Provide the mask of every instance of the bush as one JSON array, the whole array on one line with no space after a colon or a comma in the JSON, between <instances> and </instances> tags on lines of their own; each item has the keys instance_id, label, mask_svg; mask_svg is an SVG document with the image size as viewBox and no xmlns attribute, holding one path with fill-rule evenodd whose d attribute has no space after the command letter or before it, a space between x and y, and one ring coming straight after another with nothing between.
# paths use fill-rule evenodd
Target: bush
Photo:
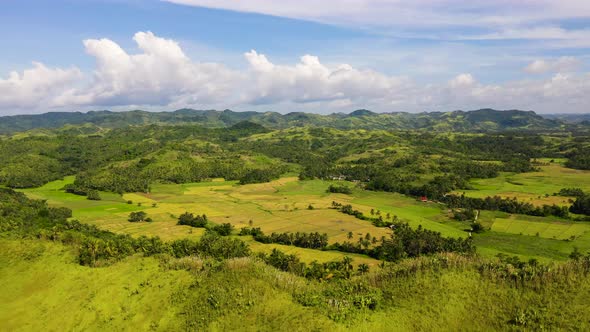
<instances>
[{"instance_id":1,"label":"bush","mask_svg":"<svg viewBox=\"0 0 590 332\"><path fill-rule=\"evenodd\" d=\"M226 236L230 235L234 228L230 223L222 223L224 224L214 226L212 229L214 231L220 235L222 236Z\"/></svg>"},{"instance_id":2,"label":"bush","mask_svg":"<svg viewBox=\"0 0 590 332\"><path fill-rule=\"evenodd\" d=\"M186 212L179 216L177 225L186 225L188 226L202 228L206 226L208 221L206 216L205 214L201 215L196 215L195 217L192 213Z\"/></svg>"},{"instance_id":3,"label":"bush","mask_svg":"<svg viewBox=\"0 0 590 332\"><path fill-rule=\"evenodd\" d=\"M327 192L333 193L352 194L352 189L347 186L343 185L337 185L339 186L331 185L330 185L327 190Z\"/></svg>"},{"instance_id":4,"label":"bush","mask_svg":"<svg viewBox=\"0 0 590 332\"><path fill-rule=\"evenodd\" d=\"M586 195L577 198L569 209L570 212L578 214L590 215L590 195Z\"/></svg>"},{"instance_id":5,"label":"bush","mask_svg":"<svg viewBox=\"0 0 590 332\"><path fill-rule=\"evenodd\" d=\"M471 225L471 228L474 233L482 233L486 230L485 229L481 223L477 222L473 222Z\"/></svg>"},{"instance_id":6,"label":"bush","mask_svg":"<svg viewBox=\"0 0 590 332\"><path fill-rule=\"evenodd\" d=\"M453 212L453 218L460 221L472 221L475 219L475 215L476 215L473 209L468 208L460 211L458 210Z\"/></svg>"},{"instance_id":7,"label":"bush","mask_svg":"<svg viewBox=\"0 0 590 332\"><path fill-rule=\"evenodd\" d=\"M94 190L89 190L87 194L87 199L90 200L101 200L101 198L98 191Z\"/></svg>"},{"instance_id":8,"label":"bush","mask_svg":"<svg viewBox=\"0 0 590 332\"><path fill-rule=\"evenodd\" d=\"M131 212L128 219L129 222L137 222L146 221L147 213L146 213L142 211L137 211L139 212Z\"/></svg>"}]
</instances>

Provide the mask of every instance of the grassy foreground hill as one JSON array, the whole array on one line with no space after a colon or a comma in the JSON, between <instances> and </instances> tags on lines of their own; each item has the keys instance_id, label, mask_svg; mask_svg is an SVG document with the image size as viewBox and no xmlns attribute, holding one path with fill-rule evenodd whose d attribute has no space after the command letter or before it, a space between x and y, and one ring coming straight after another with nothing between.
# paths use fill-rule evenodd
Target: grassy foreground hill
<instances>
[{"instance_id":1,"label":"grassy foreground hill","mask_svg":"<svg viewBox=\"0 0 590 332\"><path fill-rule=\"evenodd\" d=\"M524 273L512 266L449 255L415 259L345 281L325 282L312 281L276 270L255 258L241 258L218 261L202 258L182 259L133 256L109 266L96 268L81 266L75 262L75 249L43 240L24 240L0 239L0 279L3 289L0 299L0 329L7 331L115 330L130 331L208 330L273 331L281 330L302 331L383 331L434 330L445 331L468 330L586 330L590 328L590 309L587 304L590 293L590 280L587 276L588 266L573 262L552 266L551 271L530 276L521 281L517 274ZM483 268L496 265L498 271Z\"/></svg>"}]
</instances>

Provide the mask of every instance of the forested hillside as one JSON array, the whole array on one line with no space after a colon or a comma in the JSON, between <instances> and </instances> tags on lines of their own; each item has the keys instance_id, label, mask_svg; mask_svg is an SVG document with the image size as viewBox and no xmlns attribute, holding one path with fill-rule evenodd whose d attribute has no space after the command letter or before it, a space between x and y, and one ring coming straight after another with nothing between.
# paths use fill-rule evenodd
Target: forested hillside
<instances>
[{"instance_id":1,"label":"forested hillside","mask_svg":"<svg viewBox=\"0 0 590 332\"><path fill-rule=\"evenodd\" d=\"M102 128L119 128L131 125L164 124L197 124L208 128L228 127L245 120L257 123L272 129L281 129L299 126L318 126L342 129L422 129L431 131L496 132L509 130L532 131L562 130L567 127L571 129L588 129L588 123L574 124L567 124L560 119L545 118L532 112L514 110L502 111L487 109L472 111L465 111L418 113L376 113L366 110L358 110L348 114L338 113L327 115L297 112L285 114L270 112L265 113L205 110L180 109L173 112L149 112L138 110L126 112L92 111L86 113L74 112L48 113L36 115L21 115L0 117L0 134L6 134L38 128L57 128L66 125L80 125L85 124Z\"/></svg>"}]
</instances>

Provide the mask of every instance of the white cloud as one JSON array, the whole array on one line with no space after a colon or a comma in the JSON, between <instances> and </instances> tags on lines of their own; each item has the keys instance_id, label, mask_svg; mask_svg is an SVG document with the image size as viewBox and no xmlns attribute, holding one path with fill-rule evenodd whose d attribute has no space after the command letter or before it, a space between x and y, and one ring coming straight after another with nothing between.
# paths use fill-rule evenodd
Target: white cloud
<instances>
[{"instance_id":1,"label":"white cloud","mask_svg":"<svg viewBox=\"0 0 590 332\"><path fill-rule=\"evenodd\" d=\"M137 32L133 39L143 53L132 55L127 54L120 46L108 39L92 40L84 40L86 52L96 59L97 67L90 88L79 91L63 98L64 104L68 101L75 104L91 104L105 105L140 104L166 105L177 99L196 100L206 102L227 97L231 92L231 81L236 75L223 65L215 63L198 63L190 60L175 41L158 37L150 32Z\"/></svg>"},{"instance_id":2,"label":"white cloud","mask_svg":"<svg viewBox=\"0 0 590 332\"><path fill-rule=\"evenodd\" d=\"M513 81L496 84L482 84L470 73L462 73L442 83L418 84L407 77L387 75L373 70L356 68L348 64L326 65L316 56L304 54L297 63L289 65L273 63L268 57L253 50L244 54L248 67L243 70L234 70L221 63L202 63L190 59L177 42L157 36L150 32L138 32L134 37L140 52L132 55L110 39L93 39L84 41L86 52L96 60L95 72L84 75L76 68L65 69L49 68L39 62L21 74L13 72L5 79L0 79L0 114L30 111L38 112L56 109L67 110L82 108L144 107L165 109L186 107L207 108L226 108L285 111L300 110L320 112L349 111L355 108L366 108L378 111L414 111L468 109L485 107L530 109L542 112L587 112L587 106L590 102L590 75L571 72L579 61L570 57L536 61L529 65L527 71L534 73L547 72L561 72L548 79Z\"/></svg>"},{"instance_id":3,"label":"white cloud","mask_svg":"<svg viewBox=\"0 0 590 332\"><path fill-rule=\"evenodd\" d=\"M256 13L337 24L353 24L387 26L476 26L481 27L526 25L536 22L575 18L590 18L590 2L575 0L524 0L520 1L508 0L415 0L411 1L399 0L325 0L321 1L311 0L245 0L241 1L229 0L163 0L179 4Z\"/></svg>"},{"instance_id":4,"label":"white cloud","mask_svg":"<svg viewBox=\"0 0 590 332\"><path fill-rule=\"evenodd\" d=\"M177 4L263 14L356 28L360 27L379 35L396 36L405 39L421 39L462 42L477 40L514 40L545 41L541 48L590 48L590 29L567 28L562 22L575 19L590 19L590 1L576 0L434 0L325 0L280 0L161 0Z\"/></svg>"},{"instance_id":5,"label":"white cloud","mask_svg":"<svg viewBox=\"0 0 590 332\"><path fill-rule=\"evenodd\" d=\"M548 60L538 59L532 62L523 69L527 72L534 74L539 74L549 72L570 72L576 69L581 63L577 58L573 57L565 56L566 57L561 57L554 60Z\"/></svg>"},{"instance_id":6,"label":"white cloud","mask_svg":"<svg viewBox=\"0 0 590 332\"><path fill-rule=\"evenodd\" d=\"M264 55L252 51L244 54L250 65L247 88L243 96L243 101L254 104L265 104L286 101L293 101L299 103L304 103L320 101L349 100L363 100L379 98L391 95L406 83L404 78L390 77L371 70L358 70L345 63L330 69L322 63L318 57L310 55L301 56L300 62L293 66L282 66L271 63Z\"/></svg>"},{"instance_id":7,"label":"white cloud","mask_svg":"<svg viewBox=\"0 0 590 332\"><path fill-rule=\"evenodd\" d=\"M513 109L532 110L542 113L569 113L588 112L588 95L590 91L590 74L567 75L558 73L546 80L529 80L513 81L502 84L483 84L472 78L468 80L462 74L449 82L447 86L433 86L417 93L431 96L428 102L441 110L460 109L466 110L487 107L502 109ZM470 83L457 85L457 82ZM429 108L426 103L424 107Z\"/></svg>"},{"instance_id":8,"label":"white cloud","mask_svg":"<svg viewBox=\"0 0 590 332\"><path fill-rule=\"evenodd\" d=\"M468 73L464 73L457 76L450 81L450 86L454 88L468 87L474 85L475 81L472 75Z\"/></svg>"},{"instance_id":9,"label":"white cloud","mask_svg":"<svg viewBox=\"0 0 590 332\"><path fill-rule=\"evenodd\" d=\"M13 109L36 108L40 106L54 107L53 96L71 88L73 83L82 78L82 74L77 68L61 69L57 68L53 69L47 67L41 63L37 62L33 62L33 67L22 72L22 74L13 71L9 74L8 78L4 79L0 78L0 109Z\"/></svg>"}]
</instances>

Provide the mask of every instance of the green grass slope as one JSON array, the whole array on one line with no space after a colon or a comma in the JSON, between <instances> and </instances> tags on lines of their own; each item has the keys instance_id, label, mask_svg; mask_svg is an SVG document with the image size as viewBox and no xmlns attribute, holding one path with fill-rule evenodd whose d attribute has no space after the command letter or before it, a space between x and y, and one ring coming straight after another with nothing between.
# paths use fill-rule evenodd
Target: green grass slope
<instances>
[{"instance_id":1,"label":"green grass slope","mask_svg":"<svg viewBox=\"0 0 590 332\"><path fill-rule=\"evenodd\" d=\"M370 331L545 330L586 330L590 328L590 309L586 300L590 297L590 279L578 269L582 266L571 263L552 266L551 271L522 283L514 283L500 270L480 273L483 261L452 255L447 255L409 260L348 280L325 282L310 281L275 269L253 258L241 258L218 262L191 257L180 259L133 256L109 266L97 268L82 267L75 263L72 249L40 240L17 240L1 239L0 244L0 280L3 290L0 294L0 331L55 331L74 330L97 331L175 331L187 330L210 331Z\"/></svg>"}]
</instances>

